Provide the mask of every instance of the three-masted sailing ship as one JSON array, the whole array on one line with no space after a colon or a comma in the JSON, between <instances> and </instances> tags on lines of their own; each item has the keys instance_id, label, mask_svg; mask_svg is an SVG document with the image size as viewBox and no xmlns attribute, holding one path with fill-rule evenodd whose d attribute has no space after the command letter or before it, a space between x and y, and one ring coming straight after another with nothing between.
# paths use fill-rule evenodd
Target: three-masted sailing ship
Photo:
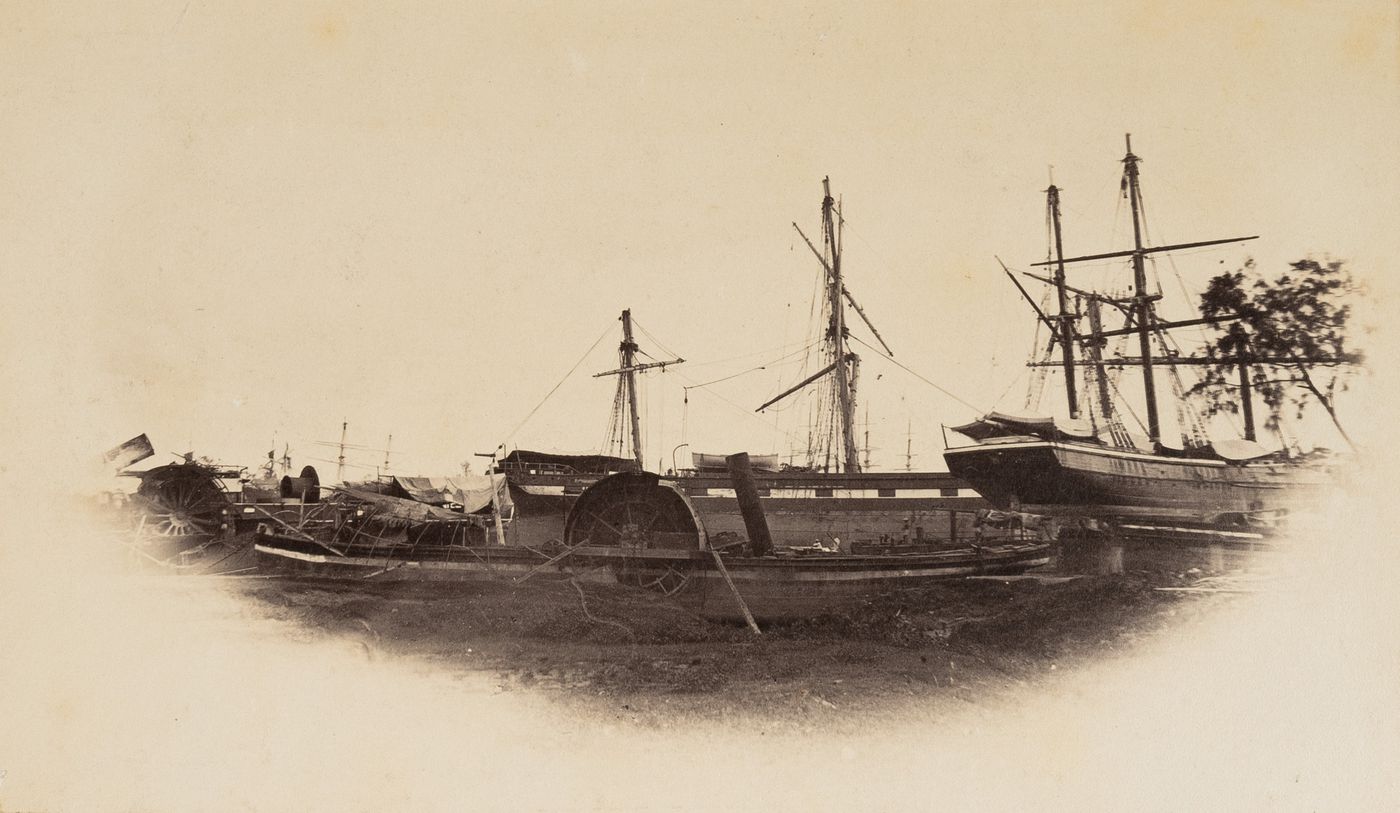
<instances>
[{"instance_id":1,"label":"three-masted sailing ship","mask_svg":"<svg viewBox=\"0 0 1400 813\"><path fill-rule=\"evenodd\" d=\"M811 386L822 386L823 406L806 466L783 466L776 456L753 456L754 476L775 544L791 546L840 543L846 549L851 541L884 539L912 543L967 539L974 533L975 513L988 505L968 483L947 472L919 471L870 472L861 460L857 420L857 384L861 360L852 348L847 306L865 323L876 341L889 350L844 283L842 264L842 218L825 178L821 208L821 247L801 235L824 269L823 310L825 321L817 372L761 405L760 411ZM611 437L630 440L631 454L617 453L626 445L611 447L608 454L562 455L523 450L510 451L496 466L507 476L516 513L508 533L524 540L559 539L570 504L591 484L611 472L644 470L636 403L636 375L680 360L638 364L629 311L624 313L618 368L598 375L618 376ZM710 533L743 533L744 525L735 494L719 454L692 453L693 468L678 470L667 477L692 503Z\"/></svg>"},{"instance_id":2,"label":"three-masted sailing ship","mask_svg":"<svg viewBox=\"0 0 1400 813\"><path fill-rule=\"evenodd\" d=\"M1053 227L1053 257L1035 265L1053 267L1052 277L1031 276L1054 287L1059 313L1049 316L1021 289L1051 334L1061 358L1031 363L1033 367L1062 367L1069 418L991 413L965 425L949 428L973 442L946 449L944 456L951 472L970 483L995 506L1034 513L1220 527L1267 524L1323 493L1336 460L1324 449L1305 454L1268 450L1257 442L1251 391L1251 365L1264 361L1241 353L1238 358L1169 353L1166 330L1210 323L1210 318L1170 322L1159 318L1155 304L1162 295L1149 293L1145 261L1149 255L1255 239L1246 237L1157 246L1145 245L1138 162L1128 137L1122 187L1131 205L1134 241L1132 249L1064 258L1060 228L1059 191L1052 183L1047 192L1047 215ZM1176 368L1187 365L1232 365L1238 368L1240 409L1244 422L1244 438L1211 441L1201 420L1189 408ZM1066 264L1129 257L1132 271L1132 295L1119 298L1067 285ZM1114 379L1110 372L1127 367L1140 369L1146 421L1146 438L1127 430ZM1162 369L1167 372L1177 400L1182 448L1164 445L1157 386ZM1104 357L1104 346L1113 337L1136 337L1137 356ZM1124 315L1124 327L1105 330L1102 319L1110 308ZM1296 359L1267 359L1274 366L1300 362Z\"/></svg>"}]
</instances>

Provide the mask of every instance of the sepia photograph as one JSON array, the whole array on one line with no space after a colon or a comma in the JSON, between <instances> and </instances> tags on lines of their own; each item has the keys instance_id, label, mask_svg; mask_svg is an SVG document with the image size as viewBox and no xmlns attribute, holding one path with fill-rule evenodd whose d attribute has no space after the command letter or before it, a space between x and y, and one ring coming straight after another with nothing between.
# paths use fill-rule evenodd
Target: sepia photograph
<instances>
[{"instance_id":1,"label":"sepia photograph","mask_svg":"<svg viewBox=\"0 0 1400 813\"><path fill-rule=\"evenodd\" d=\"M263 2L0 2L0 813L88 811L1394 810L1400 803L1400 555L1389 511L1400 387L1388 358L1400 349L1400 5L1392 0L1013 2Z\"/></svg>"}]
</instances>

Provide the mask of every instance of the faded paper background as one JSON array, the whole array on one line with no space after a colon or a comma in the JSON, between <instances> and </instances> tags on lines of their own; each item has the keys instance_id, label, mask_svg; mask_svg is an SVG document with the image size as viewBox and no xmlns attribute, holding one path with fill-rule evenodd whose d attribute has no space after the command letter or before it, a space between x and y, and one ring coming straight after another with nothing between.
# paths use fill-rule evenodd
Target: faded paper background
<instances>
[{"instance_id":1,"label":"faded paper background","mask_svg":"<svg viewBox=\"0 0 1400 813\"><path fill-rule=\"evenodd\" d=\"M1381 809L1396 805L1397 670L1389 457L1400 176L1400 12L1394 2L769 4L170 3L6 3L0 6L0 403L5 531L0 558L0 810L156 809L850 807ZM639 731L387 664L366 665L326 643L302 642L221 595L193 592L181 608L105 578L64 495L104 485L97 454L142 431L166 454L186 451L255 466L273 443L326 470L343 420L353 443L379 449L391 434L395 471L439 475L502 443L583 450L602 442L613 384L576 374L524 424L523 420L576 361L584 373L610 368L620 309L632 307L651 353L691 360L646 382L647 459L669 467L673 447L787 453L804 408L756 417L751 408L792 382L791 369L760 369L709 388L687 388L802 345L818 270L790 222L815 237L824 175L844 201L847 282L901 361L957 399L867 354L862 384L875 467L941 467L939 427L1023 397L1032 323L993 257L1023 269L1045 253L1043 195L1049 165L1064 193L1066 252L1120 249L1132 234L1118 191L1124 132L1132 132L1155 242L1261 234L1261 239L1158 265L1169 294L1252 257L1267 270L1308 255L1342 257L1371 291L1354 305L1373 368L1340 403L1343 419L1372 457L1347 501L1307 531L1308 595L1267 601L1134 662L1106 664L1071 692L973 706L959 719L885 719L860 736L771 738L749 721L691 722L676 732ZM381 463L377 451L352 458L358 477ZM1114 270L1099 267L1081 279L1102 285Z\"/></svg>"}]
</instances>

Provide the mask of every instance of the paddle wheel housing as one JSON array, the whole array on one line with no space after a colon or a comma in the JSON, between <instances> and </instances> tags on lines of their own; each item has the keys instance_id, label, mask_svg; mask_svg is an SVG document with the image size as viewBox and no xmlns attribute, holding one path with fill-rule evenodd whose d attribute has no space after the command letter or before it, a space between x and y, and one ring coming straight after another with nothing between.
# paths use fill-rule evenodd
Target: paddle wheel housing
<instances>
[{"instance_id":1,"label":"paddle wheel housing","mask_svg":"<svg viewBox=\"0 0 1400 813\"><path fill-rule=\"evenodd\" d=\"M220 481L220 471L194 462L162 466L140 474L141 482L137 489L135 502L142 515L141 524L143 532L165 537L214 536L223 529L232 500Z\"/></svg>"},{"instance_id":2,"label":"paddle wheel housing","mask_svg":"<svg viewBox=\"0 0 1400 813\"><path fill-rule=\"evenodd\" d=\"M573 505L566 520L564 541L567 547L619 548L626 554L616 559L613 569L619 582L649 589L669 595L682 589L690 578L692 562L675 556L676 552L708 550L709 544L703 523L691 503L679 489L649 472L627 472L611 475L599 480L583 492Z\"/></svg>"},{"instance_id":3,"label":"paddle wheel housing","mask_svg":"<svg viewBox=\"0 0 1400 813\"><path fill-rule=\"evenodd\" d=\"M565 544L569 546L583 545L603 547L621 547L639 550L658 549L678 549L703 550L709 545L702 521L689 500L674 485L661 481L658 475L646 472L625 472L602 478L584 491L572 507L565 523Z\"/></svg>"}]
</instances>

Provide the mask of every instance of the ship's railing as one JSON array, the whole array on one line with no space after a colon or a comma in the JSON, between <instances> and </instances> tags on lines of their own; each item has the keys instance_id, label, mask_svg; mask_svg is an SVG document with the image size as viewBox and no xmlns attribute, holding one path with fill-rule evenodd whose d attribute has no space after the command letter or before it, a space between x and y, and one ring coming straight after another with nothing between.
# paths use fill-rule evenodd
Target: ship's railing
<instances>
[{"instance_id":1,"label":"ship's railing","mask_svg":"<svg viewBox=\"0 0 1400 813\"><path fill-rule=\"evenodd\" d=\"M557 474L576 475L584 473L571 466L563 464L545 463L497 463L497 471L503 473L511 472L530 475L543 474Z\"/></svg>"}]
</instances>

